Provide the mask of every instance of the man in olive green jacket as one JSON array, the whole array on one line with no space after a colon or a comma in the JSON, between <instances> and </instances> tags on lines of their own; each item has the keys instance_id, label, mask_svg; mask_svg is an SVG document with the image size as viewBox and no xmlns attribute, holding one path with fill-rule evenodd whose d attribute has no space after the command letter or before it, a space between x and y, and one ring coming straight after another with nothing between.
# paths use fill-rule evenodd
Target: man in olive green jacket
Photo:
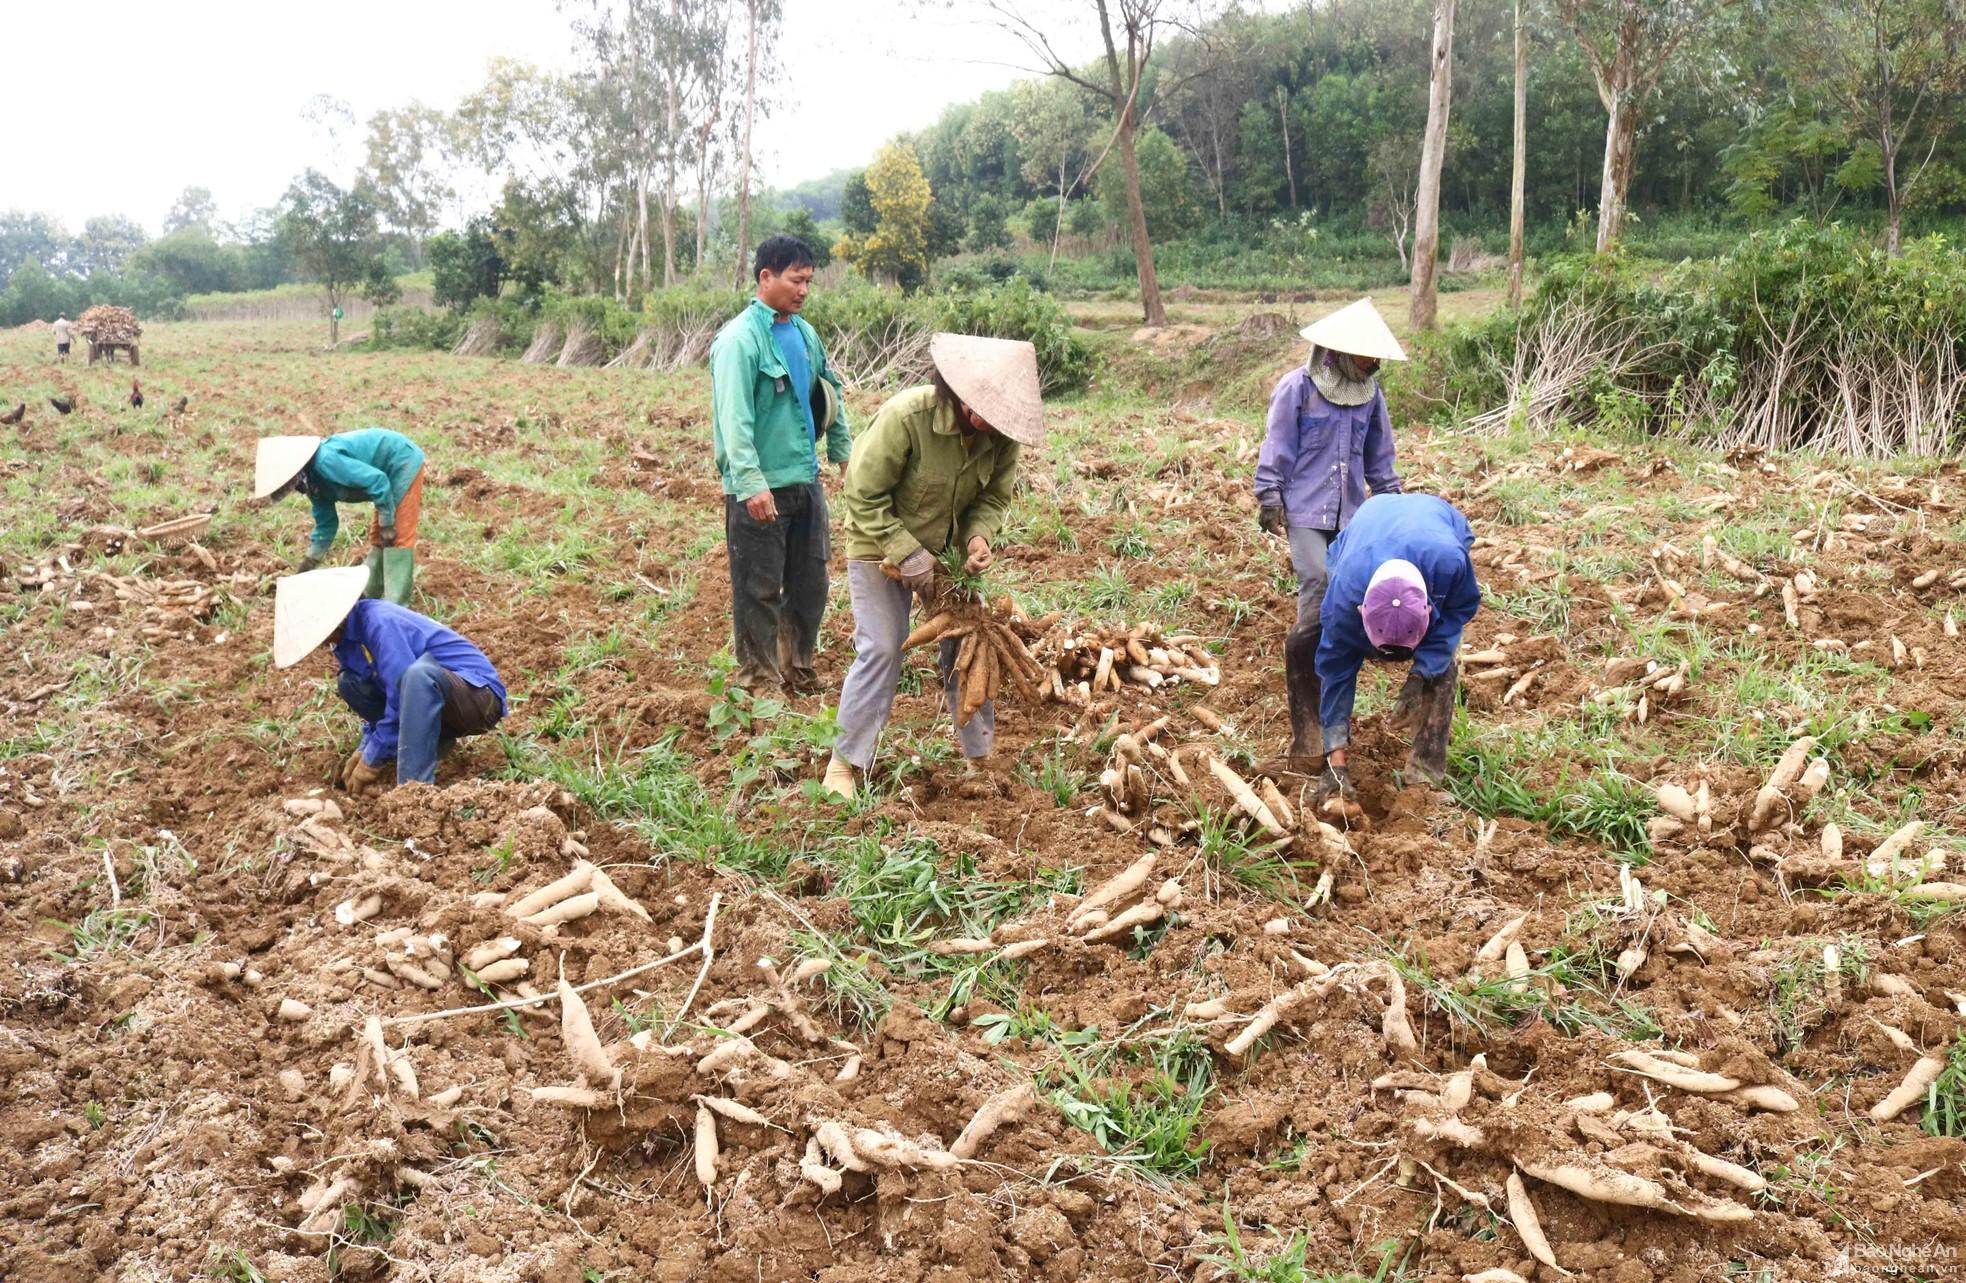
<instances>
[{"instance_id":1,"label":"man in olive green jacket","mask_svg":"<svg viewBox=\"0 0 1966 1283\"><path fill-rule=\"evenodd\" d=\"M867 770L896 695L913 596L932 590L937 556L950 547L962 549L966 571L979 574L995 560L992 547L1012 500L1021 448L1043 443L1039 376L1033 347L1029 342L937 333L929 346L937 380L891 397L857 443L842 491L856 657L844 681L837 718L839 733L823 782L824 790L845 800L855 796L857 771ZM993 746L995 709L987 700L956 728L963 755L972 762L988 756ZM938 653L946 706L953 715L961 706L955 640L947 640Z\"/></svg>"},{"instance_id":2,"label":"man in olive green jacket","mask_svg":"<svg viewBox=\"0 0 1966 1283\"><path fill-rule=\"evenodd\" d=\"M775 236L760 244L755 261L756 299L721 329L711 347L714 456L724 490L737 681L749 690L776 683L794 692L815 689L814 651L828 593L829 527L818 457L818 438L824 432L827 458L844 470L852 446L838 376L830 368L815 330L800 317L814 271L809 247L795 237Z\"/></svg>"}]
</instances>

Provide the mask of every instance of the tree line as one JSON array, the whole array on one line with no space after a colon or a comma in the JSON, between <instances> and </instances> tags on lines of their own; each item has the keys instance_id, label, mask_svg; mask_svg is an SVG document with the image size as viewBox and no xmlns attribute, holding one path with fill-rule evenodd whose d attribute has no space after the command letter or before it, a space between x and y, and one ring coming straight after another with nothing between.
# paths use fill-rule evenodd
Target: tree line
<instances>
[{"instance_id":1,"label":"tree line","mask_svg":"<svg viewBox=\"0 0 1966 1283\"><path fill-rule=\"evenodd\" d=\"M912 152L938 204L969 211L969 245L994 244L1004 209L1019 210L1056 245L1075 202L1136 251L1146 318L1157 320L1151 246L1212 221L1262 227L1306 215L1381 229L1405 263L1412 239L1443 212L1464 226L1498 226L1510 218L1515 157L1524 158L1521 204L1530 223L1592 217L1600 251L1616 244L1629 218L1672 212L1759 220L1783 211L1880 217L1888 245L1897 246L1904 217L1959 212L1966 204L1966 135L1957 126L1966 80L1966 22L1959 0L1322 0L1276 14L1231 5L1200 22L1170 0L1056 0L1048 6L984 0L983 9L1028 48L1036 78L949 108L934 125L889 144ZM1104 57L1076 65L1055 52L1077 19L1104 35ZM1516 142L1518 48L1523 53L1521 144ZM881 174L881 159L847 187Z\"/></svg>"}]
</instances>

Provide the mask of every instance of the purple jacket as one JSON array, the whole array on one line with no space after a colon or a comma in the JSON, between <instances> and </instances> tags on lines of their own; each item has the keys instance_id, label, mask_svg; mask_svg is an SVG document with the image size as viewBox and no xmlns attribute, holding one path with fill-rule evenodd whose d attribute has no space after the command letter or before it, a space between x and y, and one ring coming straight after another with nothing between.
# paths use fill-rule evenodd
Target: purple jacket
<instances>
[{"instance_id":1,"label":"purple jacket","mask_svg":"<svg viewBox=\"0 0 1966 1283\"><path fill-rule=\"evenodd\" d=\"M1401 493L1402 487L1395 466L1394 444L1383 390L1376 390L1371 401L1352 408L1328 402L1316 389L1306 369L1300 366L1280 379L1269 405L1265 438L1255 470L1255 494L1260 505L1283 505L1288 526L1333 531L1344 529L1365 497L1368 484L1373 494Z\"/></svg>"}]
</instances>

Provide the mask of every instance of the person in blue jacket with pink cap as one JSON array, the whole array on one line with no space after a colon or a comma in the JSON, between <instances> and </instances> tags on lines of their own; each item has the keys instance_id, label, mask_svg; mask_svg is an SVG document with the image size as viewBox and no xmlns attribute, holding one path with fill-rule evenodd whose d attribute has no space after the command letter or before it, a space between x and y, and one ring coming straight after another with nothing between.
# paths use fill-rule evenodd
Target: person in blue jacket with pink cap
<instances>
[{"instance_id":1,"label":"person in blue jacket with pink cap","mask_svg":"<svg viewBox=\"0 0 1966 1283\"><path fill-rule=\"evenodd\" d=\"M1408 768L1437 783L1444 777L1457 685L1456 653L1464 630L1479 609L1481 596L1471 555L1474 536L1467 519L1447 501L1432 495L1401 494L1375 495L1361 504L1329 550L1329 583L1321 607L1321 637L1315 661L1321 687L1319 719L1326 758L1316 795L1321 808L1336 797L1339 812L1352 813L1357 799L1346 761L1358 673L1365 662L1412 663L1396 705L1393 722L1414 735Z\"/></svg>"}]
</instances>

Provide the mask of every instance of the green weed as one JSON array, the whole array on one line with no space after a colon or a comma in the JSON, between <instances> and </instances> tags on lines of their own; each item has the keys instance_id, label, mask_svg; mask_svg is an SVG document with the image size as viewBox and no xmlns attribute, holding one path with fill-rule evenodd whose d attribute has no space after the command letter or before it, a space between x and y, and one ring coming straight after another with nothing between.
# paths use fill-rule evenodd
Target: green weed
<instances>
[{"instance_id":1,"label":"green weed","mask_svg":"<svg viewBox=\"0 0 1966 1283\"><path fill-rule=\"evenodd\" d=\"M1946 1067L1928 1089L1920 1121L1921 1129L1934 1136L1966 1139L1966 1032L1961 1032L1946 1053Z\"/></svg>"},{"instance_id":2,"label":"green weed","mask_svg":"<svg viewBox=\"0 0 1966 1283\"><path fill-rule=\"evenodd\" d=\"M1205 1105L1213 1090L1212 1053L1190 1033L1154 1042L1144 1053L1123 1042L1086 1062L1069 1050L1063 1052L1061 1069L1053 1071L1050 1096L1068 1122L1090 1133L1108 1153L1160 1178L1192 1178L1200 1172L1211 1146L1199 1133ZM1118 1061L1146 1061L1144 1079L1136 1081L1124 1076Z\"/></svg>"},{"instance_id":3,"label":"green weed","mask_svg":"<svg viewBox=\"0 0 1966 1283\"><path fill-rule=\"evenodd\" d=\"M1073 764L1069 741L1061 736L1052 741L1049 747L1034 768L1027 757L1020 758L1014 772L1020 781L1050 796L1058 808L1071 807L1090 786L1091 774Z\"/></svg>"},{"instance_id":4,"label":"green weed","mask_svg":"<svg viewBox=\"0 0 1966 1283\"><path fill-rule=\"evenodd\" d=\"M43 919L48 924L58 927L69 936L72 952L66 953L50 950L54 957L72 963L134 949L137 937L156 920L152 913L138 908L95 908L78 924L52 919Z\"/></svg>"},{"instance_id":5,"label":"green weed","mask_svg":"<svg viewBox=\"0 0 1966 1283\"><path fill-rule=\"evenodd\" d=\"M1769 997L1772 1020L1780 1054L1785 1055L1800 1045L1812 1031L1834 1012L1829 1000L1828 974L1824 953L1826 941L1816 939L1796 942L1771 975ZM1839 954L1838 987L1862 985L1868 973L1869 947L1860 939L1846 935L1836 942Z\"/></svg>"},{"instance_id":6,"label":"green weed","mask_svg":"<svg viewBox=\"0 0 1966 1283\"><path fill-rule=\"evenodd\" d=\"M242 1249L228 1249L214 1245L209 1250L206 1263L206 1276L221 1283L268 1283L267 1277L252 1261Z\"/></svg>"}]
</instances>

